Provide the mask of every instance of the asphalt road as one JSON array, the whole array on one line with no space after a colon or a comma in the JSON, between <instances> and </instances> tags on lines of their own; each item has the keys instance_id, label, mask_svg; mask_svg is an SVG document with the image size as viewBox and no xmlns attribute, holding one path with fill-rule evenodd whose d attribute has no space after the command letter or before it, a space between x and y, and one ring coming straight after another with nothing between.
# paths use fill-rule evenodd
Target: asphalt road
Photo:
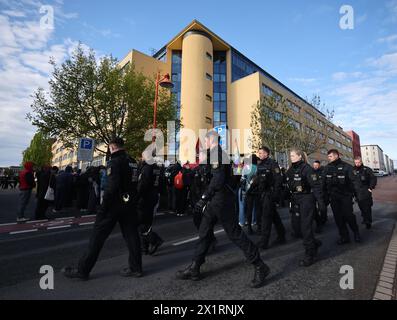
<instances>
[{"instance_id":1,"label":"asphalt road","mask_svg":"<svg viewBox=\"0 0 397 320\"><path fill-rule=\"evenodd\" d=\"M122 278L118 274L119 270L127 264L126 249L119 230L115 230L105 245L98 262L92 273L90 281L84 282L66 279L59 273L63 266L72 263L76 264L79 257L85 250L91 228L87 226L64 230L52 230L23 235L9 235L0 241L0 299L177 299L365 299L372 299L373 294L386 250L397 216L397 205L392 202L376 202L374 209L374 226L369 232L361 227L363 241L360 245L354 243L340 247L334 244L338 237L336 228L329 209L330 221L319 238L323 243L319 255L319 262L308 268L299 267L298 263L304 251L300 240L289 238L286 245L262 251L262 257L271 268L271 274L265 287L258 289L250 289L248 285L253 273L252 267L244 262L244 255L226 237L219 226L217 236L219 241L216 251L208 257L207 262L202 268L204 280L197 282L175 280L175 272L189 264L191 259L194 243L191 239L197 234L190 217L176 217L172 215L164 215L157 218L156 230L167 241L154 257L145 256L143 260L145 276L139 279ZM55 271L55 290L42 290L39 286L40 277L39 270L42 265L51 265ZM340 268L345 265L353 266L354 273L354 290L342 290L339 284L341 277ZM289 219L287 210L282 208L281 213L289 235Z\"/></svg>"}]
</instances>

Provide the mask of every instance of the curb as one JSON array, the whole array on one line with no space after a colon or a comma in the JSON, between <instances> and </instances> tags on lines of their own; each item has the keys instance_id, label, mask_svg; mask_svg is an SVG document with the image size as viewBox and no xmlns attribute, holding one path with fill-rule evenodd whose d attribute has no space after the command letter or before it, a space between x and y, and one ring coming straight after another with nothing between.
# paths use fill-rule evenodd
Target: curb
<instances>
[{"instance_id":1,"label":"curb","mask_svg":"<svg viewBox=\"0 0 397 320\"><path fill-rule=\"evenodd\" d=\"M373 298L373 300L397 300L397 237L397 229L395 224L394 226L394 230L384 259L382 271L381 271L375 291Z\"/></svg>"}]
</instances>

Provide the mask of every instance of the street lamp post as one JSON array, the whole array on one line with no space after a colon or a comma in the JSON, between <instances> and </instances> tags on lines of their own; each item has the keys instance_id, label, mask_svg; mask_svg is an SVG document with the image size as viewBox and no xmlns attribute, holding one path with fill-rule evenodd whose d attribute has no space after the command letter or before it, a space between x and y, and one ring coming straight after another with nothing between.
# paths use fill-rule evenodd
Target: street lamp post
<instances>
[{"instance_id":1,"label":"street lamp post","mask_svg":"<svg viewBox=\"0 0 397 320\"><path fill-rule=\"evenodd\" d=\"M164 87L162 88L172 89L175 85L170 81L170 77L168 73L166 74L161 78L160 73L160 72L157 73L156 82L155 96L154 105L153 128L152 142L155 142L155 132L157 125L157 104L158 100L159 86Z\"/></svg>"}]
</instances>

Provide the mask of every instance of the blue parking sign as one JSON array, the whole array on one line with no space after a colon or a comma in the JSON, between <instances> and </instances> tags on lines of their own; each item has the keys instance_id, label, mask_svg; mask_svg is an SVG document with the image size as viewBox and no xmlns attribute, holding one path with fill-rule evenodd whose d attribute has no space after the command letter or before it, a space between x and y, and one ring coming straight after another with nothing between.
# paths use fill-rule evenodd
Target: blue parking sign
<instances>
[{"instance_id":1,"label":"blue parking sign","mask_svg":"<svg viewBox=\"0 0 397 320\"><path fill-rule=\"evenodd\" d=\"M93 146L93 141L94 140L90 139L83 138L82 140L81 138L81 143L80 148L82 149L86 149L91 150Z\"/></svg>"},{"instance_id":2,"label":"blue parking sign","mask_svg":"<svg viewBox=\"0 0 397 320\"><path fill-rule=\"evenodd\" d=\"M92 161L94 152L95 144L94 140L89 138L80 138L79 145L79 147L77 151L77 160L80 161Z\"/></svg>"},{"instance_id":3,"label":"blue parking sign","mask_svg":"<svg viewBox=\"0 0 397 320\"><path fill-rule=\"evenodd\" d=\"M227 126L225 125L221 125L213 128L216 130L220 138L220 142L219 143L222 149L226 150L227 146Z\"/></svg>"}]
</instances>

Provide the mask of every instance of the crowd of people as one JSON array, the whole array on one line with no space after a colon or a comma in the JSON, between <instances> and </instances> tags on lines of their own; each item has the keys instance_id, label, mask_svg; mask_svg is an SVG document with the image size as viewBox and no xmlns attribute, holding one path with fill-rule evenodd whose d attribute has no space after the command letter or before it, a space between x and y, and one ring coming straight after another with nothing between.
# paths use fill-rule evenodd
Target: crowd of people
<instances>
[{"instance_id":1,"label":"crowd of people","mask_svg":"<svg viewBox=\"0 0 397 320\"><path fill-rule=\"evenodd\" d=\"M319 161L309 164L305 152L298 149L290 150L290 167L283 170L271 156L269 148L261 147L257 153L243 159L236 157L231 161L225 151L218 145L217 134L212 131L206 139L206 148L200 151L197 162L193 164L167 163L156 161L152 154L144 153L139 161L130 158L123 148L124 142L118 138L110 143L111 157L106 167L90 167L84 172L67 167L62 172L56 167L45 167L36 172L37 184L37 197L36 218L50 217L64 208L75 207L81 213L97 214L87 253L80 260L77 268L69 266L64 269L65 276L87 280L104 243L118 221L130 254L128 267L122 270L122 276L142 277L142 254L154 254L163 243L163 239L153 230L154 216L158 209L171 211L181 217L190 213L200 236L190 265L176 274L177 279L201 280L200 267L204 263L206 255L214 249L216 242L214 227L217 222L221 223L227 235L244 253L248 262L254 266L254 276L250 286L255 288L262 286L270 270L260 257L260 251L274 246L286 244L286 229L278 211L279 207L289 205L292 237L302 238L305 254L299 264L306 267L314 264L321 242L314 236L315 230L318 234L328 219L327 208L330 204L339 233L338 246L351 242L349 227L355 242L361 242L360 232L353 210L354 200L358 203L366 227L370 230L372 223L372 191L376 186L376 178L371 169L364 166L360 157L356 157L354 167L341 160L338 150L334 149L328 151L329 164L323 167ZM35 185L32 163L26 163L20 175L21 205L18 215L18 222L25 222L23 213ZM257 234L259 240L255 244L248 235ZM270 243L273 225L276 233L276 239ZM47 212L50 206L54 207L51 212Z\"/></svg>"},{"instance_id":2,"label":"crowd of people","mask_svg":"<svg viewBox=\"0 0 397 320\"><path fill-rule=\"evenodd\" d=\"M9 189L16 189L18 185L19 181L19 179L18 175L12 174L4 174L0 176L0 188L4 190Z\"/></svg>"}]
</instances>

